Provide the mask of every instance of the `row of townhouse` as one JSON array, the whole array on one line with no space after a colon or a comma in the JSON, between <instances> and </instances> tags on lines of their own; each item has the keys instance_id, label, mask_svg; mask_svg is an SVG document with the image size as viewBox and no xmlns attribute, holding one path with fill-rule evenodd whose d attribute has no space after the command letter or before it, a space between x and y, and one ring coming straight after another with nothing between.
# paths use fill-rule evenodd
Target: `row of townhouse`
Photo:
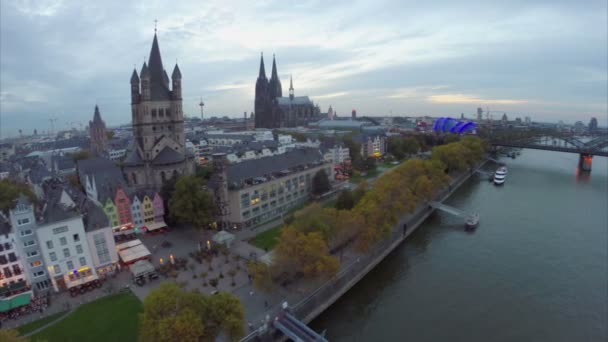
<instances>
[{"instance_id":1,"label":"row of townhouse","mask_svg":"<svg viewBox=\"0 0 608 342\"><path fill-rule=\"evenodd\" d=\"M158 192L141 190L134 191L129 189L120 170L114 163L102 158L92 158L79 161L78 166L79 179L88 198L99 205L103 210L108 218L113 231L115 235L129 234L141 230L152 231L166 226L164 219L165 211L163 199Z\"/></svg>"},{"instance_id":2,"label":"row of townhouse","mask_svg":"<svg viewBox=\"0 0 608 342\"><path fill-rule=\"evenodd\" d=\"M16 303L26 305L34 294L43 294L50 291L63 291L92 282L115 272L118 266L118 257L111 227L107 218L102 209L64 181L53 179L42 184L45 195L34 204L25 196L19 197L7 216L0 214L0 313L15 308Z\"/></svg>"},{"instance_id":3,"label":"row of townhouse","mask_svg":"<svg viewBox=\"0 0 608 342\"><path fill-rule=\"evenodd\" d=\"M361 148L360 152L361 156L365 158L372 157L376 157L383 156L386 154L388 142L386 136L383 134L374 134L366 135L362 135L354 136L353 140L361 144Z\"/></svg>"}]
</instances>

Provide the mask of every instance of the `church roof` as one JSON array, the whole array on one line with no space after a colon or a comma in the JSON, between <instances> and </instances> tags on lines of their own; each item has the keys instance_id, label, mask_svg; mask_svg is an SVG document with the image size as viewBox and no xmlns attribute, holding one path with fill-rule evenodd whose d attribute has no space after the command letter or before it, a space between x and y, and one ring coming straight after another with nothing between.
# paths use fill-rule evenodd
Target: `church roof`
<instances>
[{"instance_id":1,"label":"church roof","mask_svg":"<svg viewBox=\"0 0 608 342\"><path fill-rule=\"evenodd\" d=\"M98 105L95 105L94 116L93 121L91 121L95 124L103 124L103 120L101 118L99 109Z\"/></svg>"},{"instance_id":2,"label":"church roof","mask_svg":"<svg viewBox=\"0 0 608 342\"><path fill-rule=\"evenodd\" d=\"M278 97L277 100L279 105L313 105L313 103L309 98L308 96L297 96L292 99L289 97Z\"/></svg>"},{"instance_id":3,"label":"church roof","mask_svg":"<svg viewBox=\"0 0 608 342\"><path fill-rule=\"evenodd\" d=\"M134 146L132 150L133 151L130 151L127 157L124 162L125 165L130 166L139 165L143 165L143 161L138 151Z\"/></svg>"},{"instance_id":4,"label":"church roof","mask_svg":"<svg viewBox=\"0 0 608 342\"><path fill-rule=\"evenodd\" d=\"M150 97L152 101L162 101L171 100L170 91L168 88L168 78L163 66L158 41L155 33L148 63L148 68L150 75Z\"/></svg>"},{"instance_id":5,"label":"church roof","mask_svg":"<svg viewBox=\"0 0 608 342\"><path fill-rule=\"evenodd\" d=\"M86 185L86 180L85 176L89 175L89 180L94 180L100 202L104 202L106 198L113 198L117 187L125 187L126 185L123 175L119 167L114 164L114 162L104 158L90 158L78 161L77 166L81 184Z\"/></svg>"},{"instance_id":6,"label":"church roof","mask_svg":"<svg viewBox=\"0 0 608 342\"><path fill-rule=\"evenodd\" d=\"M134 68L131 78L131 83L139 83L139 77L135 68Z\"/></svg>"},{"instance_id":7,"label":"church roof","mask_svg":"<svg viewBox=\"0 0 608 342\"><path fill-rule=\"evenodd\" d=\"M154 165L165 164L169 164L182 162L185 158L183 155L177 152L171 148L170 147L166 147L153 159L152 164Z\"/></svg>"},{"instance_id":8,"label":"church roof","mask_svg":"<svg viewBox=\"0 0 608 342\"><path fill-rule=\"evenodd\" d=\"M172 73L172 79L181 79L182 77L181 72L179 68L177 63L176 62L174 69Z\"/></svg>"}]
</instances>

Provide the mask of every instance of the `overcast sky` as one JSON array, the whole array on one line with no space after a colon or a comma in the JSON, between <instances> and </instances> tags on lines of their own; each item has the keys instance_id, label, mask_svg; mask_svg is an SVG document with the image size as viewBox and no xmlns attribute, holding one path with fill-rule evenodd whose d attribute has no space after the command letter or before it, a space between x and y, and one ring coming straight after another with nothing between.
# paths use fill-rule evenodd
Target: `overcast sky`
<instances>
[{"instance_id":1,"label":"overcast sky","mask_svg":"<svg viewBox=\"0 0 608 342\"><path fill-rule=\"evenodd\" d=\"M103 119L110 125L130 122L130 78L134 65L139 69L149 54L154 32L154 20L158 18L158 38L164 65L169 75L177 60L183 75L184 113L198 116L200 96L204 98L206 115L242 116L243 111L253 112L254 86L258 71L260 52L264 52L267 73L271 70L272 54L276 54L278 68L285 95L292 75L296 95L309 95L325 112L330 104L341 115L348 115L354 107L360 115L473 115L479 106L492 111L506 111L510 117L529 116L538 121L587 121L595 115L604 126L608 115L607 0L487 1L470 0L396 1L317 1L261 0L123 1L2 0L0 4L0 108L3 136L15 134L20 127L28 134L36 127L39 132L49 129L49 118L56 117L55 130L87 123L92 117L95 104L100 106Z\"/></svg>"}]
</instances>

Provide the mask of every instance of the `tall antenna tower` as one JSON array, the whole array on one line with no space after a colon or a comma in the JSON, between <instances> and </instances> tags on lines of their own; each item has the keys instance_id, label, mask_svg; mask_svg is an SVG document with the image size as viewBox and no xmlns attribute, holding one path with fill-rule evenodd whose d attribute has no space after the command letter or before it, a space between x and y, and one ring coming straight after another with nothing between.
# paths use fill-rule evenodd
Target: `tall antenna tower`
<instances>
[{"instance_id":1,"label":"tall antenna tower","mask_svg":"<svg viewBox=\"0 0 608 342\"><path fill-rule=\"evenodd\" d=\"M205 104L204 103L202 97L201 97L199 105L200 106L201 114L201 119L202 121L204 117L203 116L203 109Z\"/></svg>"}]
</instances>

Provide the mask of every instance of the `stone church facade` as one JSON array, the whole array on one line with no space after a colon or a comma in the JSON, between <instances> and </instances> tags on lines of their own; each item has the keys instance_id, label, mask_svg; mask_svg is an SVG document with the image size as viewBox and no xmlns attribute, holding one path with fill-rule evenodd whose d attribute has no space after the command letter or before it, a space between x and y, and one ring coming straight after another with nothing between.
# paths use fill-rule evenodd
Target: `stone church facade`
<instances>
[{"instance_id":1,"label":"stone church facade","mask_svg":"<svg viewBox=\"0 0 608 342\"><path fill-rule=\"evenodd\" d=\"M266 78L264 62L262 55L260 63L259 75L256 82L255 95L255 128L275 128L305 126L309 123L320 120L320 108L310 100L308 96L294 96L293 79L290 79L289 97L282 97L282 86L277 72L276 61L273 55L273 63L270 81Z\"/></svg>"},{"instance_id":2,"label":"stone church facade","mask_svg":"<svg viewBox=\"0 0 608 342\"><path fill-rule=\"evenodd\" d=\"M124 164L123 171L130 186L138 187L159 188L163 183L174 176L194 174L194 157L188 154L185 147L185 138L182 105L181 71L176 63L170 80L163 66L156 33L155 33L148 63L144 62L139 75L134 69L131 78L132 122L134 140Z\"/></svg>"}]
</instances>

